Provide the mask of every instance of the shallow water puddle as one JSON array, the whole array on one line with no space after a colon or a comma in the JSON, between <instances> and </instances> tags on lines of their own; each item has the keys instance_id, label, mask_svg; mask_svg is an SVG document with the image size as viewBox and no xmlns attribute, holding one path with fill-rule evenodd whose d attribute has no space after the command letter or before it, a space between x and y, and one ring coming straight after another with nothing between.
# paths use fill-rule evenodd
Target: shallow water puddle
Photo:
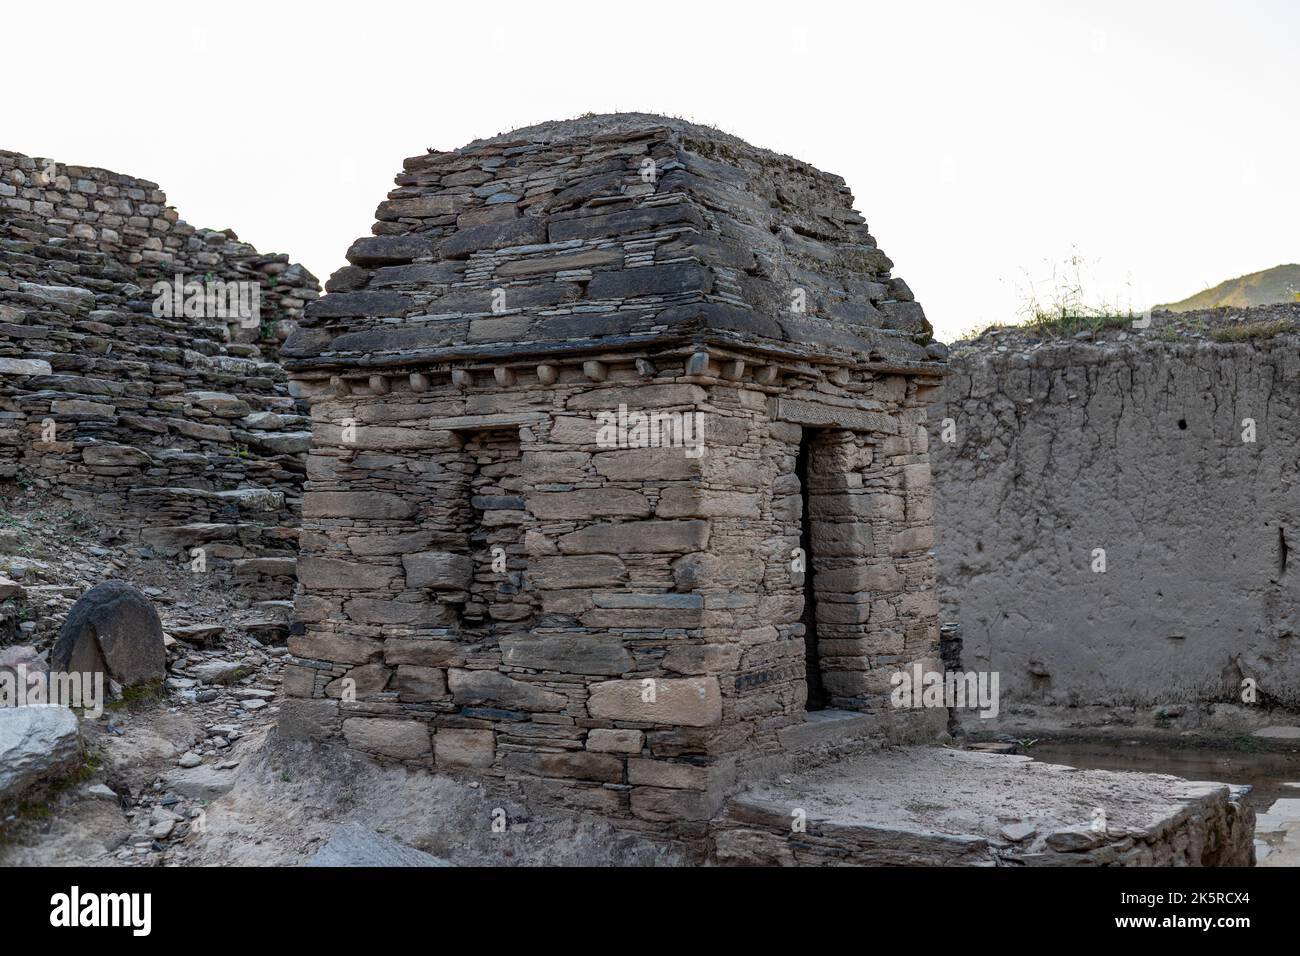
<instances>
[{"instance_id":1,"label":"shallow water puddle","mask_svg":"<svg viewBox=\"0 0 1300 956\"><path fill-rule=\"evenodd\" d=\"M1035 745L1025 752L1034 759L1046 763L1064 764L1078 768L1171 774L1189 780L1250 784L1253 788L1249 799L1256 812L1256 859L1260 866L1300 866L1300 753L1229 751L1189 747L1163 747L1144 742L1121 742L1112 743L1046 744Z\"/></svg>"}]
</instances>

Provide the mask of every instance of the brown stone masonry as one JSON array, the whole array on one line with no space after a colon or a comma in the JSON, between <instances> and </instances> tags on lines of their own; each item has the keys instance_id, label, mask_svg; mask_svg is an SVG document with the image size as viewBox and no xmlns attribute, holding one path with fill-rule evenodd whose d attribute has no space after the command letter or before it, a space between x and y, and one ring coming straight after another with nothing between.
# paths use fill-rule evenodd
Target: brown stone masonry
<instances>
[{"instance_id":1,"label":"brown stone masonry","mask_svg":"<svg viewBox=\"0 0 1300 956\"><path fill-rule=\"evenodd\" d=\"M926 412L944 370L921 311L859 220L842 180L717 132L658 117L619 116L552 124L408 161L369 238L361 239L283 350L297 393L311 402L313 434L304 499L297 612L306 632L291 638L284 729L419 766L465 768L648 826L702 827L745 765L806 749L810 710L865 715L871 734L934 736L934 716L889 712L890 673L920 659L939 666Z\"/></svg>"}]
</instances>

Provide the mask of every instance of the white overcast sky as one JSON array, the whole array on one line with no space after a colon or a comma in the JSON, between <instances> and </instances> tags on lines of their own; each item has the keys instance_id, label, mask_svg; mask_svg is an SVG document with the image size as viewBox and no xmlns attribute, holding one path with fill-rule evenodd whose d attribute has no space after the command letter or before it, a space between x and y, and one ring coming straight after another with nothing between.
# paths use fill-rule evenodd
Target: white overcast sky
<instances>
[{"instance_id":1,"label":"white overcast sky","mask_svg":"<svg viewBox=\"0 0 1300 956\"><path fill-rule=\"evenodd\" d=\"M622 109L667 113L710 124L844 176L879 243L921 300L942 339L988 322L1014 319L1027 276L1039 281L1075 252L1087 260L1092 296L1126 306L1182 298L1226 278L1300 258L1300 2L1241 0L1218 2L1001 2L611 2L359 2L64 3L9 17L3 56L7 85L0 107L0 148L128 173L158 182L185 220L197 226L232 229L263 251L287 252L325 281L354 238L366 234L403 158L547 119Z\"/></svg>"}]
</instances>

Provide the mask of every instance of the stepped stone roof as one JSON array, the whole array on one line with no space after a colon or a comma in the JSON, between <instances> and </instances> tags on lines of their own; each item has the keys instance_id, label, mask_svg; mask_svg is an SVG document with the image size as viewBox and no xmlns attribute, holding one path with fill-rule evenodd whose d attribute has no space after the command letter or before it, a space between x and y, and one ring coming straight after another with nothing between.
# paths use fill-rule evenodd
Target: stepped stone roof
<instances>
[{"instance_id":1,"label":"stepped stone roof","mask_svg":"<svg viewBox=\"0 0 1300 956\"><path fill-rule=\"evenodd\" d=\"M407 160L393 190L377 210L373 235L357 240L348 251L349 265L335 274L281 354L290 370L302 373L476 359L492 360L705 343L745 348L795 358L827 357L899 370L941 371L942 346L935 344L923 311L870 234L843 179L708 127L649 114L612 114L545 123Z\"/></svg>"}]
</instances>

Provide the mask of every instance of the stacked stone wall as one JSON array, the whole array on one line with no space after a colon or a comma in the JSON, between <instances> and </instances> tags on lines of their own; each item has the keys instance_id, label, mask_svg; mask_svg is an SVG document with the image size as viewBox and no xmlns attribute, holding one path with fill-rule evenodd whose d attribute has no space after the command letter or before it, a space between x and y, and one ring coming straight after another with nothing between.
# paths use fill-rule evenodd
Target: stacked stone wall
<instances>
[{"instance_id":1,"label":"stacked stone wall","mask_svg":"<svg viewBox=\"0 0 1300 956\"><path fill-rule=\"evenodd\" d=\"M115 173L0 152L0 480L12 494L33 486L53 489L74 508L135 535L160 554L182 556L201 545L212 560L245 581L288 596L305 451L310 441L304 407L292 396L277 360L280 340L292 331L307 301L319 294L315 278L283 255L263 255L228 232L197 229L182 221L155 184ZM155 283L173 283L178 274L184 283L257 283L259 315L158 314Z\"/></svg>"},{"instance_id":2,"label":"stacked stone wall","mask_svg":"<svg viewBox=\"0 0 1300 956\"><path fill-rule=\"evenodd\" d=\"M658 823L707 818L739 762L783 753L782 730L805 723L804 575L791 569L800 540L801 491L794 466L804 426L775 416L836 401L856 412L862 399L848 391L812 388L766 389L666 366L646 381L631 362L593 384L579 366L560 367L549 387L524 374L510 388L481 373L465 389L434 383L428 393L412 391L409 377L386 376L379 395L357 385L346 398L324 394L313 400L316 440L309 460L297 614L307 629L289 642L296 659L285 677L288 694L308 699L321 736L339 733L353 749L426 767L471 768L565 792L565 800ZM877 432L818 427L827 449L812 494L819 653L833 707L887 716L891 674L920 659L937 668L937 620L924 408L933 388L896 376L866 375L860 386L874 396ZM706 451L697 459L673 448L602 448L599 416L622 404L650 411L701 413ZM505 559L504 572L493 569L493 548Z\"/></svg>"}]
</instances>

